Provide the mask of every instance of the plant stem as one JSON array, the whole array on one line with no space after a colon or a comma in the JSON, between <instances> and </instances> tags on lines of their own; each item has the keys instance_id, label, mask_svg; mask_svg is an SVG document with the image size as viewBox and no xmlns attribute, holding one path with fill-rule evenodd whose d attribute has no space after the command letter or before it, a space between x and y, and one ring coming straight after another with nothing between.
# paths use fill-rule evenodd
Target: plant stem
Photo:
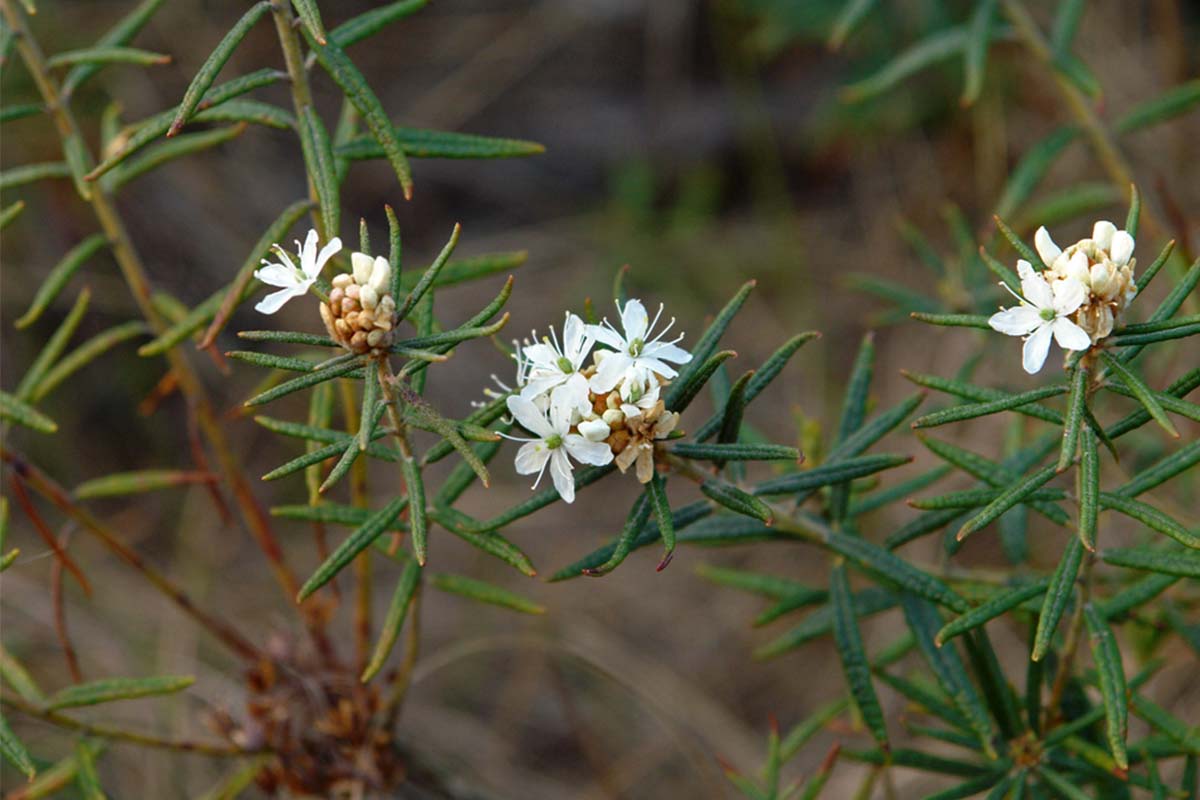
<instances>
[{"instance_id":1,"label":"plant stem","mask_svg":"<svg viewBox=\"0 0 1200 800\"><path fill-rule=\"evenodd\" d=\"M298 126L301 126L298 136L303 136L305 113L306 108L313 105L312 95L299 38L296 31L294 18L289 0L272 0L271 7L277 33L290 81L294 111ZM320 209L320 203L315 181L306 168L306 179L308 187L309 197L312 202L311 216L315 229L326 232Z\"/></svg>"},{"instance_id":2,"label":"plant stem","mask_svg":"<svg viewBox=\"0 0 1200 800\"><path fill-rule=\"evenodd\" d=\"M18 697L7 695L0 699L3 705L55 725L99 738L122 741L143 746L221 757L238 757L254 755L265 751L244 750L235 746L189 740L164 738L105 725L87 723L54 711L41 708Z\"/></svg>"},{"instance_id":3,"label":"plant stem","mask_svg":"<svg viewBox=\"0 0 1200 800\"><path fill-rule=\"evenodd\" d=\"M1052 686L1050 699L1045 709L1042 725L1043 731L1048 731L1058 724L1061 701L1068 681L1072 675L1072 665L1080 644L1084 622L1084 609L1090 597L1092 566L1095 558L1087 553L1079 580L1079 596L1069 626L1055 677Z\"/></svg>"},{"instance_id":4,"label":"plant stem","mask_svg":"<svg viewBox=\"0 0 1200 800\"><path fill-rule=\"evenodd\" d=\"M355 649L357 670L361 673L368 663L371 652L371 549L367 548L355 558L354 565L356 581L354 615ZM370 506L367 488L367 460L359 457L352 466L349 475L352 504L356 507L365 509ZM354 382L347 380L338 380L347 432L352 436L357 435L361 422L353 390Z\"/></svg>"},{"instance_id":5,"label":"plant stem","mask_svg":"<svg viewBox=\"0 0 1200 800\"><path fill-rule=\"evenodd\" d=\"M1083 130L1101 164L1113 182L1122 190L1127 190L1135 184L1131 167L1108 129L1096 113L1087 97L1061 73L1054 63L1055 54L1033 18L1020 0L1002 0L1005 15L1013 25L1017 36L1028 50L1049 69L1062 96L1072 114ZM1143 204L1141 214L1150 233L1157 237L1165 237L1167 228L1147 204Z\"/></svg>"},{"instance_id":6,"label":"plant stem","mask_svg":"<svg viewBox=\"0 0 1200 800\"><path fill-rule=\"evenodd\" d=\"M170 367L205 437L216 454L221 470L233 493L244 523L269 561L276 580L289 600L295 597L298 589L297 579L285 562L278 542L270 526L267 515L254 497L237 457L231 449L197 374L178 348L172 348L165 353ZM103 231L108 238L113 255L141 313L156 334L166 331L166 322L150 302L151 290L146 271L124 224L104 186L98 181L91 186L89 201ZM60 100L58 88L47 67L44 56L29 29L23 13L14 7L11 0L0 0L0 9L17 36L17 48L51 115L63 143L74 140L83 141L78 124L68 106ZM91 153L84 153L90 167Z\"/></svg>"},{"instance_id":7,"label":"plant stem","mask_svg":"<svg viewBox=\"0 0 1200 800\"><path fill-rule=\"evenodd\" d=\"M247 660L256 661L263 658L262 653L249 641L225 622L198 608L182 589L169 578L144 561L141 556L129 547L111 530L104 525L89 512L75 503L66 491L39 469L11 450L0 445L0 457L9 464L22 480L97 538L110 550L144 576L151 584L230 649Z\"/></svg>"}]
</instances>

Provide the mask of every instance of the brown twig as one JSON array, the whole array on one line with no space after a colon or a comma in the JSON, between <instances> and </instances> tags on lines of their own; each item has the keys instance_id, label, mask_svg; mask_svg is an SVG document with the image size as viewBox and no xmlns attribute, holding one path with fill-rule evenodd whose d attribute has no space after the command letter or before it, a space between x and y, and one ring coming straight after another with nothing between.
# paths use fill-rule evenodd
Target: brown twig
<instances>
[{"instance_id":1,"label":"brown twig","mask_svg":"<svg viewBox=\"0 0 1200 800\"><path fill-rule=\"evenodd\" d=\"M11 465L15 473L32 488L95 536L109 549L140 573L157 589L233 651L247 660L257 661L263 658L261 651L227 623L198 608L187 595L169 578L148 564L112 531L89 512L75 503L67 492L39 469L8 448L0 445L0 458Z\"/></svg>"},{"instance_id":2,"label":"brown twig","mask_svg":"<svg viewBox=\"0 0 1200 800\"><path fill-rule=\"evenodd\" d=\"M180 739L170 739L100 724L87 723L54 711L41 708L23 699L9 695L0 697L0 704L55 725L99 738L121 741L148 747L220 757L239 757L260 754L261 750L245 750L234 746Z\"/></svg>"},{"instance_id":3,"label":"brown twig","mask_svg":"<svg viewBox=\"0 0 1200 800\"><path fill-rule=\"evenodd\" d=\"M72 680L76 683L82 683L84 679L75 649L69 637L63 593L63 562L56 558L52 564L50 581L55 631L64 655ZM69 530L64 530L59 543L64 550L69 539Z\"/></svg>"},{"instance_id":4,"label":"brown twig","mask_svg":"<svg viewBox=\"0 0 1200 800\"><path fill-rule=\"evenodd\" d=\"M67 568L90 598L92 592L90 585L82 571L62 547L56 537L33 504L25 488L23 481L25 477L19 468L15 468L14 473L11 477L11 484L14 497L41 537L52 550L55 556L55 560Z\"/></svg>"}]
</instances>

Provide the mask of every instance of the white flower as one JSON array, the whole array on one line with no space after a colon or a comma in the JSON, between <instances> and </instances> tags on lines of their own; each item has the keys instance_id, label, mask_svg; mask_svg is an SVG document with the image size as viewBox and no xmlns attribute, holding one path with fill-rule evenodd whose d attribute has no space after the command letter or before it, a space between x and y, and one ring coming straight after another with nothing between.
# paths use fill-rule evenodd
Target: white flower
<instances>
[{"instance_id":1,"label":"white flower","mask_svg":"<svg viewBox=\"0 0 1200 800\"><path fill-rule=\"evenodd\" d=\"M581 318L567 311L563 328L563 340L560 344L552 326L550 336L537 343L527 344L519 349L518 370L522 385L521 396L532 401L548 393L552 395L552 404L561 404L584 415L592 408L588 393L588 380L580 372L584 361L591 350L595 340Z\"/></svg>"},{"instance_id":2,"label":"white flower","mask_svg":"<svg viewBox=\"0 0 1200 800\"><path fill-rule=\"evenodd\" d=\"M607 393L624 380L632 380L644 384L652 380L653 373L669 380L679 373L665 362L684 364L691 360L692 355L675 344L683 338L683 333L670 342L661 340L675 323L674 317L657 336L651 336L663 309L661 305L653 321L649 320L647 311L640 300L631 299L622 307L618 304L623 330L621 334L605 319L602 325L589 325L588 330L596 340L612 348L613 352L604 355L590 381L590 388L597 393Z\"/></svg>"},{"instance_id":3,"label":"white flower","mask_svg":"<svg viewBox=\"0 0 1200 800\"><path fill-rule=\"evenodd\" d=\"M254 277L262 283L282 289L265 296L254 308L263 314L274 314L290 299L306 294L329 259L342 249L340 239L336 237L329 241L318 253L317 249L318 233L314 230L310 230L303 246L296 242L301 265L298 269L285 250L277 244L273 248L283 263L273 263L263 259L263 268L255 271Z\"/></svg>"},{"instance_id":4,"label":"white flower","mask_svg":"<svg viewBox=\"0 0 1200 800\"><path fill-rule=\"evenodd\" d=\"M989 318L989 324L993 329L1009 335L1026 337L1023 352L1023 367L1027 373L1034 374L1040 370L1047 357L1051 336L1066 350L1087 350L1091 345L1091 337L1067 317L1076 312L1087 296L1087 290L1077 279L1056 280L1052 286L1024 260L1018 260L1018 267L1023 297L1008 289L1022 303L1018 306L1000 311Z\"/></svg>"},{"instance_id":5,"label":"white flower","mask_svg":"<svg viewBox=\"0 0 1200 800\"><path fill-rule=\"evenodd\" d=\"M537 438L505 437L513 440L525 442L518 451L515 462L517 472L523 475L538 474L533 487L538 485L548 464L554 485L565 502L572 503L575 495L571 458L586 464L604 466L614 459L608 444L588 440L578 433L571 433L571 409L558 405L551 405L549 417L529 399L519 396L511 396L506 401L509 410L517 422Z\"/></svg>"}]
</instances>

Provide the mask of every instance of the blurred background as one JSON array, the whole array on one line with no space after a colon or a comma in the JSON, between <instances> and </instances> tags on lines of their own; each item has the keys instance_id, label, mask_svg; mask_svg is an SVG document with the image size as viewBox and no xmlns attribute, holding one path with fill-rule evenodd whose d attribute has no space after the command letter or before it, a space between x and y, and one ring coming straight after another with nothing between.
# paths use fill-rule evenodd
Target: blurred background
<instances>
[{"instance_id":1,"label":"blurred background","mask_svg":"<svg viewBox=\"0 0 1200 800\"><path fill-rule=\"evenodd\" d=\"M982 343L976 332L909 325L853 275L880 277L926 295L941 291L901 234L903 219L950 259L964 252L946 219L959 213L982 242L1012 167L1028 147L1070 119L1051 78L1014 41L993 48L982 99L961 109L962 66L949 61L865 102L849 103L842 92L928 32L962 20L971 4L949 0L885 0L837 53L826 45L841 0L543 0L441 0L353 49L352 55L398 124L537 140L547 153L511 162L414 161L415 198L406 204L385 161L352 164L343 196L344 240L360 215L385 242L384 203L401 216L407 269L423 267L461 221L460 255L524 249L505 338L544 328L590 298L605 312L618 268L628 263L631 293L667 307L692 342L713 312L748 278L759 285L725 343L739 353L733 373L753 367L795 332L821 330L752 411L751 423L778 443L835 423L845 377L863 332L879 329L874 403L889 405L911 391L899 368L951 376ZM831 643L814 643L771 662L754 662L751 652L786 628L751 629L760 601L710 585L694 573L700 563L751 566L802 580L821 576L826 560L807 548L762 546L746 551L681 550L668 570L656 574L657 548L640 551L610 577L551 584L507 572L439 530L431 543L435 565L509 585L548 606L544 617L527 618L433 594L422 606L423 654L401 731L428 758L505 798L730 797L715 755L749 771L761 761L770 717L787 726L844 690ZM291 133L252 127L236 140L130 183L118 202L156 285L193 305L227 282L270 221L306 191L300 152ZM186 701L117 707L131 722L198 736L209 708L240 708L237 666L125 570L81 537L76 550L101 590L88 600L67 583L69 625L88 676L192 672L199 680ZM107 472L179 465L189 446L181 401L170 396L149 416L138 411L163 374L161 359L139 359L131 342L87 369L41 407L62 426L56 438L14 433L15 445L67 487ZM224 523L199 488L96 505L135 547L260 641L296 635L296 625L245 531ZM94 259L55 308L27 332L11 328L46 271L95 224L67 180L20 190L28 208L2 242L3 384L16 382L85 282L94 295L80 338L137 315L109 256ZM1199 73L1200 4L1178 0L1090 1L1074 46L1104 88L1098 111L1107 120ZM177 104L192 75L247 4L179 0L167 3L134 44L173 55L173 63L148 70L107 68L74 101L91 137L111 96L127 123ZM1140 185L1190 253L1200 207L1200 117L1194 114L1122 140ZM546 576L614 536L638 488L630 480L611 480L506 530ZM3 576L3 639L51 687L68 681L53 629L47 578L52 561L17 514L22 559ZM106 761L106 781L118 797L194 797L225 769L211 759L121 749ZM255 476L298 454L301 446L260 429L238 410L262 373L193 353ZM430 375L430 398L445 414L463 417L494 371L507 380L512 366L498 349L474 342ZM128 1L61 1L34 19L38 38L57 49L84 46L128 9ZM48 121L35 118L3 126L2 167L60 158ZM1076 141L1049 174L1033 199L1106 178L1085 144ZM529 490L502 453L491 490L471 489L462 510L482 516L520 500ZM1126 196L1111 187L1051 229L1060 244L1087 235L1095 218L1124 219ZM274 30L264 23L239 47L222 78L281 64ZM499 290L501 277L437 295L443 322L464 320ZM302 575L319 563L308 525L280 520L275 527ZM1017 342L988 340L1001 370L980 379L993 385L1028 386L1017 366ZM1165 705L1200 700L1187 663L1161 680ZM3 103L31 102L35 94L19 63L3 65ZM267 506L305 501L299 477L255 486ZM963 425L960 442L992 457L1001 454L1004 431ZM315 309L292 302L271 325L318 331ZM961 554L967 563L1000 559L993 537L975 537ZM344 0L321 4L330 27L374 4ZM21 723L30 748L52 749L62 736L45 726ZM338 98L325 76L314 73L318 105L331 125ZM811 773L835 737L829 733L810 745L793 769ZM1053 563L1064 532L1033 544L1035 563ZM302 420L306 407L298 395L269 409L271 416ZM870 521L872 539L907 519L895 507ZM379 565L377 620L391 595L392 566ZM919 796L934 785L902 771L899 797ZM396 476L377 466L370 487L376 498L389 493ZM247 304L227 330L265 327ZM887 613L867 624L868 643L895 620ZM256 96L290 107L282 85ZM834 772L843 787L858 785L854 766ZM921 456L916 441L902 437L889 448ZM998 646L1019 640L1001 627L991 633ZM1167 235L1136 251L1147 262Z\"/></svg>"}]
</instances>

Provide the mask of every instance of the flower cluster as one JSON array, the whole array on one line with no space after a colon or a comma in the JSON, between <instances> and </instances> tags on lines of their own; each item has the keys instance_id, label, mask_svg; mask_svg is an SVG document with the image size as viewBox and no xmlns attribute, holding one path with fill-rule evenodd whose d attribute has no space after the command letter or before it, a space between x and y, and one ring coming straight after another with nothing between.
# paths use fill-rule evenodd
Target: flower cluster
<instances>
[{"instance_id":1,"label":"flower cluster","mask_svg":"<svg viewBox=\"0 0 1200 800\"><path fill-rule=\"evenodd\" d=\"M352 272L339 274L332 281L333 288L327 302L322 302L320 309L321 317L330 336L341 345L355 353L380 355L388 351L393 339L393 330L396 323L396 304L390 292L391 272L389 261L381 256L372 257L355 251L351 256Z\"/></svg>"},{"instance_id":2,"label":"flower cluster","mask_svg":"<svg viewBox=\"0 0 1200 800\"><path fill-rule=\"evenodd\" d=\"M634 299L619 307L621 331L606 320L591 326L570 312L566 313L560 342L552 327L547 338L516 344L517 390L506 402L514 420L535 438L507 437L524 443L516 455L516 470L523 475L536 474L535 488L548 465L554 485L566 503L574 501L573 461L599 466L615 463L623 473L635 464L638 480L646 484L653 475L655 442L667 438L678 424L678 414L666 410L660 393L678 373L671 364L688 364L692 355L677 345L683 334L668 342L664 338L674 324L674 318L655 336L654 331L663 309L651 320L642 302Z\"/></svg>"},{"instance_id":3,"label":"flower cluster","mask_svg":"<svg viewBox=\"0 0 1200 800\"><path fill-rule=\"evenodd\" d=\"M393 339L393 330L397 322L395 300L391 294L391 269L387 258L356 252L351 254L351 272L339 274L333 278L331 295L319 305L321 317L331 338L353 353L380 355L388 351ZM254 273L254 277L263 283L281 289L266 296L254 307L264 314L275 314L289 299L307 294L328 261L342 249L341 240L335 237L317 252L318 236L316 230L310 230L303 245L296 241L300 265L299 269L285 250L278 243L272 248L281 260L278 264L263 259L263 267Z\"/></svg>"},{"instance_id":4,"label":"flower cluster","mask_svg":"<svg viewBox=\"0 0 1200 800\"><path fill-rule=\"evenodd\" d=\"M1039 274L1028 261L1019 260L1017 266L1021 282L1020 305L999 311L988 320L992 328L1005 334L1025 337L1022 366L1030 374L1038 372L1044 364L1052 337L1065 350L1084 350L1108 336L1138 291L1132 274L1137 262L1132 256L1135 244L1133 236L1107 221L1097 221L1091 236L1060 250L1043 226L1035 233L1035 246L1047 269Z\"/></svg>"}]
</instances>

